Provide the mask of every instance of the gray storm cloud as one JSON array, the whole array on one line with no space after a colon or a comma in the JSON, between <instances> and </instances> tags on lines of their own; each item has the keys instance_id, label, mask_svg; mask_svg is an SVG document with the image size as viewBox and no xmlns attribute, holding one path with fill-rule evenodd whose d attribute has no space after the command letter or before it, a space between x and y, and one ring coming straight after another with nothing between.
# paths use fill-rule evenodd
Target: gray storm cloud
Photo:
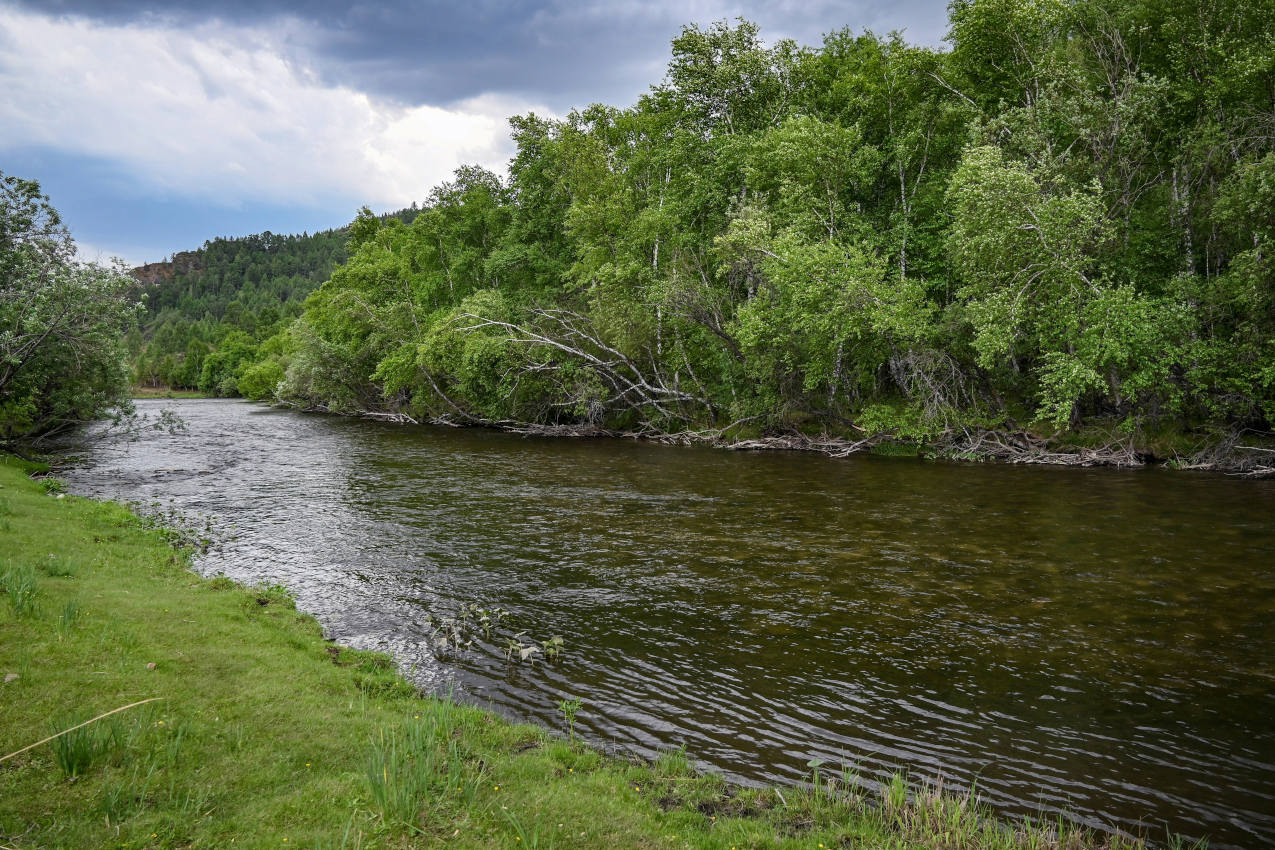
<instances>
[{"instance_id":1,"label":"gray storm cloud","mask_svg":"<svg viewBox=\"0 0 1275 850\"><path fill-rule=\"evenodd\" d=\"M489 92L535 99L559 111L600 101L624 106L662 77L670 40L687 24L743 17L761 24L765 39L791 38L803 44L818 44L825 33L841 29L904 30L909 41L938 46L946 27L946 8L942 0L858 0L854 2L639 2L516 2L484 0L462 3L396 2L358 3L227 0L214 5L190 0L23 0L17 6L45 15L68 16L117 25L174 27L217 21L234 26L277 29L281 43L328 84L341 85L408 104L447 104Z\"/></svg>"}]
</instances>

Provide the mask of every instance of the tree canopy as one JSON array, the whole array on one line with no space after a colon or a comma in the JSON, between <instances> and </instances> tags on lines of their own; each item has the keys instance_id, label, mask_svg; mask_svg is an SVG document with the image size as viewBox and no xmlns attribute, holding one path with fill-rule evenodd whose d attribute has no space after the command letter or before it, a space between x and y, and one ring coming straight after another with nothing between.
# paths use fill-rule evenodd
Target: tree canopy
<instances>
[{"instance_id":1,"label":"tree canopy","mask_svg":"<svg viewBox=\"0 0 1275 850\"><path fill-rule=\"evenodd\" d=\"M434 191L413 221L361 215L350 230L347 258L252 360L234 366L257 394L317 407L467 421L596 424L664 431L747 420L768 428L810 425L923 438L970 426L1068 428L1099 420L1130 432L1161 427L1269 430L1275 420L1275 299L1270 244L1275 235L1275 1L1268 0L957 0L950 7L949 51L917 47L898 36L835 30L818 47L766 42L747 21L687 26L673 42L667 74L630 108L593 105L555 121L531 114L510 119L517 150L505 177L467 166Z\"/></svg>"},{"instance_id":2,"label":"tree canopy","mask_svg":"<svg viewBox=\"0 0 1275 850\"><path fill-rule=\"evenodd\" d=\"M120 269L76 261L74 241L37 182L0 173L0 446L11 448L40 440L111 411L128 407L131 382L123 339L135 320L137 302L128 295L132 282Z\"/></svg>"}]
</instances>

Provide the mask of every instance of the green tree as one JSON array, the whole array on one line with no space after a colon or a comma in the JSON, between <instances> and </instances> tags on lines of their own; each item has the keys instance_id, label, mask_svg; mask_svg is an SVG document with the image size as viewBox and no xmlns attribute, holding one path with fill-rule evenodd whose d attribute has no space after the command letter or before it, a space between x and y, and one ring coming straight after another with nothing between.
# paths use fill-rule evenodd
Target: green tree
<instances>
[{"instance_id":1,"label":"green tree","mask_svg":"<svg viewBox=\"0 0 1275 850\"><path fill-rule=\"evenodd\" d=\"M125 337L136 316L137 304L128 296L132 281L118 269L75 261L73 240L37 183L0 173L0 444L10 448L41 439L97 418L114 409L128 409L130 374L126 361Z\"/></svg>"}]
</instances>

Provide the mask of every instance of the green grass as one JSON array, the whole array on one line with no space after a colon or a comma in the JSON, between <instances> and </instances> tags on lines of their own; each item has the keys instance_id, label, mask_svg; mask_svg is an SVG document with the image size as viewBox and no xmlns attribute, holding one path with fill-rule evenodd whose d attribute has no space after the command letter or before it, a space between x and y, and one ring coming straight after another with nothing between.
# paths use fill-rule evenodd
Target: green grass
<instances>
[{"instance_id":1,"label":"green grass","mask_svg":"<svg viewBox=\"0 0 1275 850\"><path fill-rule=\"evenodd\" d=\"M747 789L693 773L687 754L675 750L651 765L613 759L547 730L510 724L480 709L416 695L383 656L334 647L323 640L318 625L277 588L244 589L223 578L202 580L159 530L116 505L45 494L13 460L0 460L0 492L9 525L0 535L0 567L7 565L6 587L34 581L31 610L0 606L0 675L17 674L0 686L0 756L89 718L154 696L162 699L117 713L0 763L0 845L11 848L384 848L441 846L516 848L979 848L1100 846L1104 840L1054 824L1028 827L992 819L969 798L914 790L900 779L884 783L885 792L864 790L851 775L813 769L807 788Z\"/></svg>"}]
</instances>

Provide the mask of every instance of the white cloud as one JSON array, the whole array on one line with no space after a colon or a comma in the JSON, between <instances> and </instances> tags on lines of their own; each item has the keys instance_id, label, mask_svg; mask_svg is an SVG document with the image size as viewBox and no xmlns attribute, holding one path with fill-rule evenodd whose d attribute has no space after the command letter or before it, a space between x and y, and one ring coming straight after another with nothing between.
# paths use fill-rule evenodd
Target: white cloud
<instances>
[{"instance_id":1,"label":"white cloud","mask_svg":"<svg viewBox=\"0 0 1275 850\"><path fill-rule=\"evenodd\" d=\"M224 204L261 201L311 206L333 198L354 198L384 208L418 200L462 163L479 163L500 173L512 152L505 118L515 112L548 110L523 102L484 96L445 108L430 106L404 107L346 88L322 86L316 74L261 31L213 23L183 30L136 26L106 26L73 19L56 19L0 8L0 150L39 147L103 158L121 165L145 187ZM272 32L284 40L293 23Z\"/></svg>"},{"instance_id":2,"label":"white cloud","mask_svg":"<svg viewBox=\"0 0 1275 850\"><path fill-rule=\"evenodd\" d=\"M118 260L127 268L131 268L141 265L146 261L142 258L147 254L131 249L127 249L122 252L118 249L112 250L105 249L97 245L76 241L76 259L83 262L107 266L113 266Z\"/></svg>"}]
</instances>

